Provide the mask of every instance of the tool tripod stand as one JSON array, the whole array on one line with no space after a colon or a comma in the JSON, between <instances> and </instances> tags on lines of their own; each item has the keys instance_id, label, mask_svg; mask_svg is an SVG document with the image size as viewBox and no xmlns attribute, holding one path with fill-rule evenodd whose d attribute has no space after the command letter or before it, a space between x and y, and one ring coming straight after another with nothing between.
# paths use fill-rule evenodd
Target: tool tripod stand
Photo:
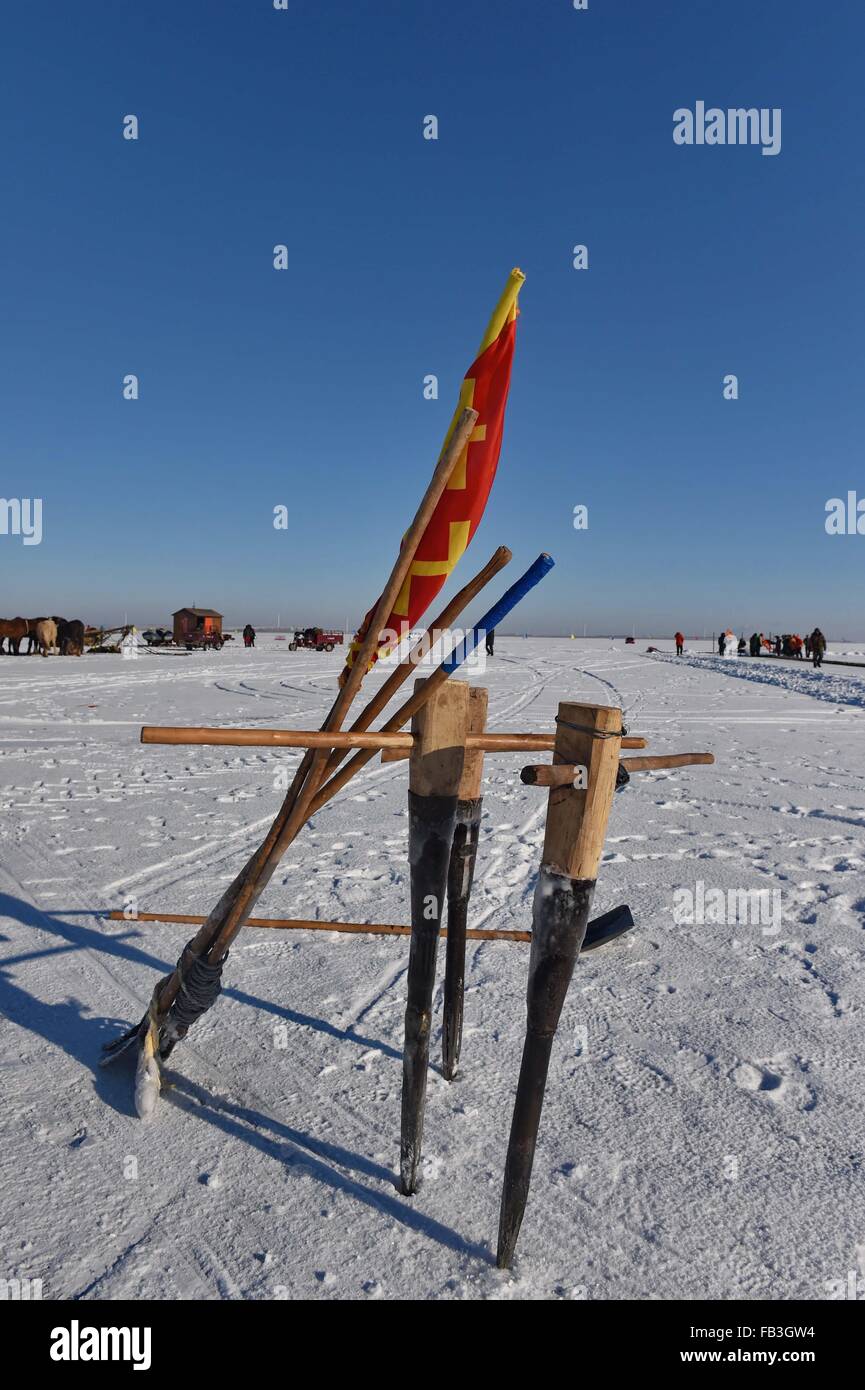
<instances>
[{"instance_id":1,"label":"tool tripod stand","mask_svg":"<svg viewBox=\"0 0 865 1390\"><path fill-rule=\"evenodd\" d=\"M620 758L622 747L645 747L645 739L626 737L619 708L566 702L559 704L554 735L487 732L488 691L451 678L430 690L426 680L415 681L411 732L143 728L142 743L289 746L337 751L353 748L391 760L409 759L409 845L411 920L410 927L256 919L259 925L410 934L403 1060L400 1148L400 1186L404 1196L415 1194L422 1147L438 942L445 919L447 936L441 1066L446 1080L454 1078L461 1055L466 938L530 940L526 1030L505 1165L497 1254L498 1266L510 1267L527 1200L553 1042L579 952L613 941L634 924L629 907L623 905L590 922L590 912L614 793L636 772L714 762L710 753ZM483 805L482 784L485 753L544 751L552 748L554 763L524 766L520 775L524 785L549 787L545 839L533 905L531 932L472 932L467 923ZM148 914L140 920L166 920L159 914Z\"/></svg>"}]
</instances>

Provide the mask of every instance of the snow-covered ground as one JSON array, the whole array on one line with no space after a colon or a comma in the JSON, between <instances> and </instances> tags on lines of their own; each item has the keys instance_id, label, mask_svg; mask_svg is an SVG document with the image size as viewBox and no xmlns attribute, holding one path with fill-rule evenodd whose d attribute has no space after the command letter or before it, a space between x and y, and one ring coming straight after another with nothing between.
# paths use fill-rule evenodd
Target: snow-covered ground
<instances>
[{"instance_id":1,"label":"snow-covered ground","mask_svg":"<svg viewBox=\"0 0 865 1390\"><path fill-rule=\"evenodd\" d=\"M449 1086L439 1074L440 1034L434 1033L420 1194L408 1201L395 1190L407 939L247 930L230 954L223 996L171 1058L172 1082L149 1126L132 1115L129 1068L98 1069L101 1044L142 1013L155 982L174 963L188 928L105 921L99 913L134 902L142 910L207 911L261 837L281 799L277 778L299 755L255 749L140 747L141 723L317 727L333 696L342 654L290 653L276 641L209 654L0 660L0 1007L2 1014L1 1277L42 1278L44 1298L827 1298L832 1282L865 1275L865 1028L865 671L689 657L678 662L620 642L501 638L486 675L494 729L550 730L559 699L622 703L631 732L647 735L651 752L711 749L716 765L641 776L615 800L595 910L628 901L638 924L632 934L578 964L555 1050L527 1214L511 1274L493 1268L504 1154L523 1035L528 946L470 942L462 1074ZM375 762L320 815L290 851L259 906L259 914L400 922L408 919L406 765ZM546 792L520 784L518 756L488 758L484 814L472 923L526 929L543 837ZM674 893L764 888L781 915L770 923L676 921Z\"/></svg>"}]
</instances>

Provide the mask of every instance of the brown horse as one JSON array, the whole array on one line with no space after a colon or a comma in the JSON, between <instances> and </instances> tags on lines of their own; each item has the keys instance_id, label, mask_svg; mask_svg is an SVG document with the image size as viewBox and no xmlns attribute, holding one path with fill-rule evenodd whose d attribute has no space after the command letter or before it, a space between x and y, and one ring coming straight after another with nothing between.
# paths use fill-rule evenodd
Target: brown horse
<instances>
[{"instance_id":1,"label":"brown horse","mask_svg":"<svg viewBox=\"0 0 865 1390\"><path fill-rule=\"evenodd\" d=\"M12 619L0 619L0 652L3 652L3 640L8 639L9 646L8 650L10 654L18 654L20 641L28 633L28 623L26 619L19 617Z\"/></svg>"}]
</instances>

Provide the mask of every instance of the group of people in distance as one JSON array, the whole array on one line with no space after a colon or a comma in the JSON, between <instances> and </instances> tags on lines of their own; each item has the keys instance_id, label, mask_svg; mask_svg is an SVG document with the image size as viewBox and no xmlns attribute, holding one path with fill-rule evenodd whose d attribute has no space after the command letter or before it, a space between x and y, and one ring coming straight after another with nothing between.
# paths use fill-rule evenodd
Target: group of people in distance
<instances>
[{"instance_id":1,"label":"group of people in distance","mask_svg":"<svg viewBox=\"0 0 865 1390\"><path fill-rule=\"evenodd\" d=\"M770 638L761 633L753 633L748 643L743 636L737 640L730 629L722 632L718 639L718 655L726 656L731 643L736 643L736 654L740 656L749 654L753 657L762 655L768 652L776 656L801 659L804 651L805 658L812 660L814 667L821 667L826 649L826 639L820 628L816 627L811 633L803 638L796 634L785 634ZM684 651L685 636L678 630L674 636L677 656L681 656Z\"/></svg>"},{"instance_id":2,"label":"group of people in distance","mask_svg":"<svg viewBox=\"0 0 865 1390\"><path fill-rule=\"evenodd\" d=\"M247 623L243 630L242 634L245 647L249 648L255 645L256 632L254 628L251 624Z\"/></svg>"},{"instance_id":3,"label":"group of people in distance","mask_svg":"<svg viewBox=\"0 0 865 1390\"><path fill-rule=\"evenodd\" d=\"M769 639L761 633L753 633L748 644L743 637L738 640L737 655L761 656L767 652L776 656L797 659L811 659L815 667L821 666L826 650L826 639L821 630L817 627L803 638L797 634L782 634ZM718 639L718 654L724 656L727 650L728 634L723 632Z\"/></svg>"}]
</instances>

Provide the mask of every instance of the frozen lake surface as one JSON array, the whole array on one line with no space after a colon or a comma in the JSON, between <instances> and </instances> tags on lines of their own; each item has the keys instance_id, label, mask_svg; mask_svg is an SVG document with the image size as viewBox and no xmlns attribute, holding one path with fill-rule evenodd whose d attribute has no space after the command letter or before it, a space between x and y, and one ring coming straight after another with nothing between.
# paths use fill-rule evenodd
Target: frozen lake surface
<instances>
[{"instance_id":1,"label":"frozen lake surface","mask_svg":"<svg viewBox=\"0 0 865 1390\"><path fill-rule=\"evenodd\" d=\"M246 930L230 954L221 999L170 1058L168 1087L149 1125L134 1118L129 1068L97 1069L101 1044L139 1016L191 931L181 926L107 922L97 914L132 903L142 911L207 912L259 841L283 797L278 779L300 754L259 749L141 747L141 723L317 728L333 698L342 653L289 652L273 639L208 654L0 660L0 1008L2 1012L2 1277L42 1278L44 1298L827 1298L833 1282L865 1275L865 1028L865 670L645 654L646 643L499 638L487 673L491 729L549 731L560 699L622 704L630 731L649 738L649 752L712 750L716 765L639 776L615 800L594 909L630 903L637 925L627 937L578 963L554 1052L532 1188L513 1272L497 1272L493 1263L504 1155L522 1043L528 946L470 941L462 1070L451 1086L440 1077L441 989L436 994L421 1192L409 1201L396 1192L407 939ZM363 921L408 922L406 765L373 763L301 834L269 886L258 914ZM470 925L527 929L542 843L547 792L519 783L520 755L487 757L483 822ZM700 886L779 893L774 923L676 921L674 894Z\"/></svg>"}]
</instances>

